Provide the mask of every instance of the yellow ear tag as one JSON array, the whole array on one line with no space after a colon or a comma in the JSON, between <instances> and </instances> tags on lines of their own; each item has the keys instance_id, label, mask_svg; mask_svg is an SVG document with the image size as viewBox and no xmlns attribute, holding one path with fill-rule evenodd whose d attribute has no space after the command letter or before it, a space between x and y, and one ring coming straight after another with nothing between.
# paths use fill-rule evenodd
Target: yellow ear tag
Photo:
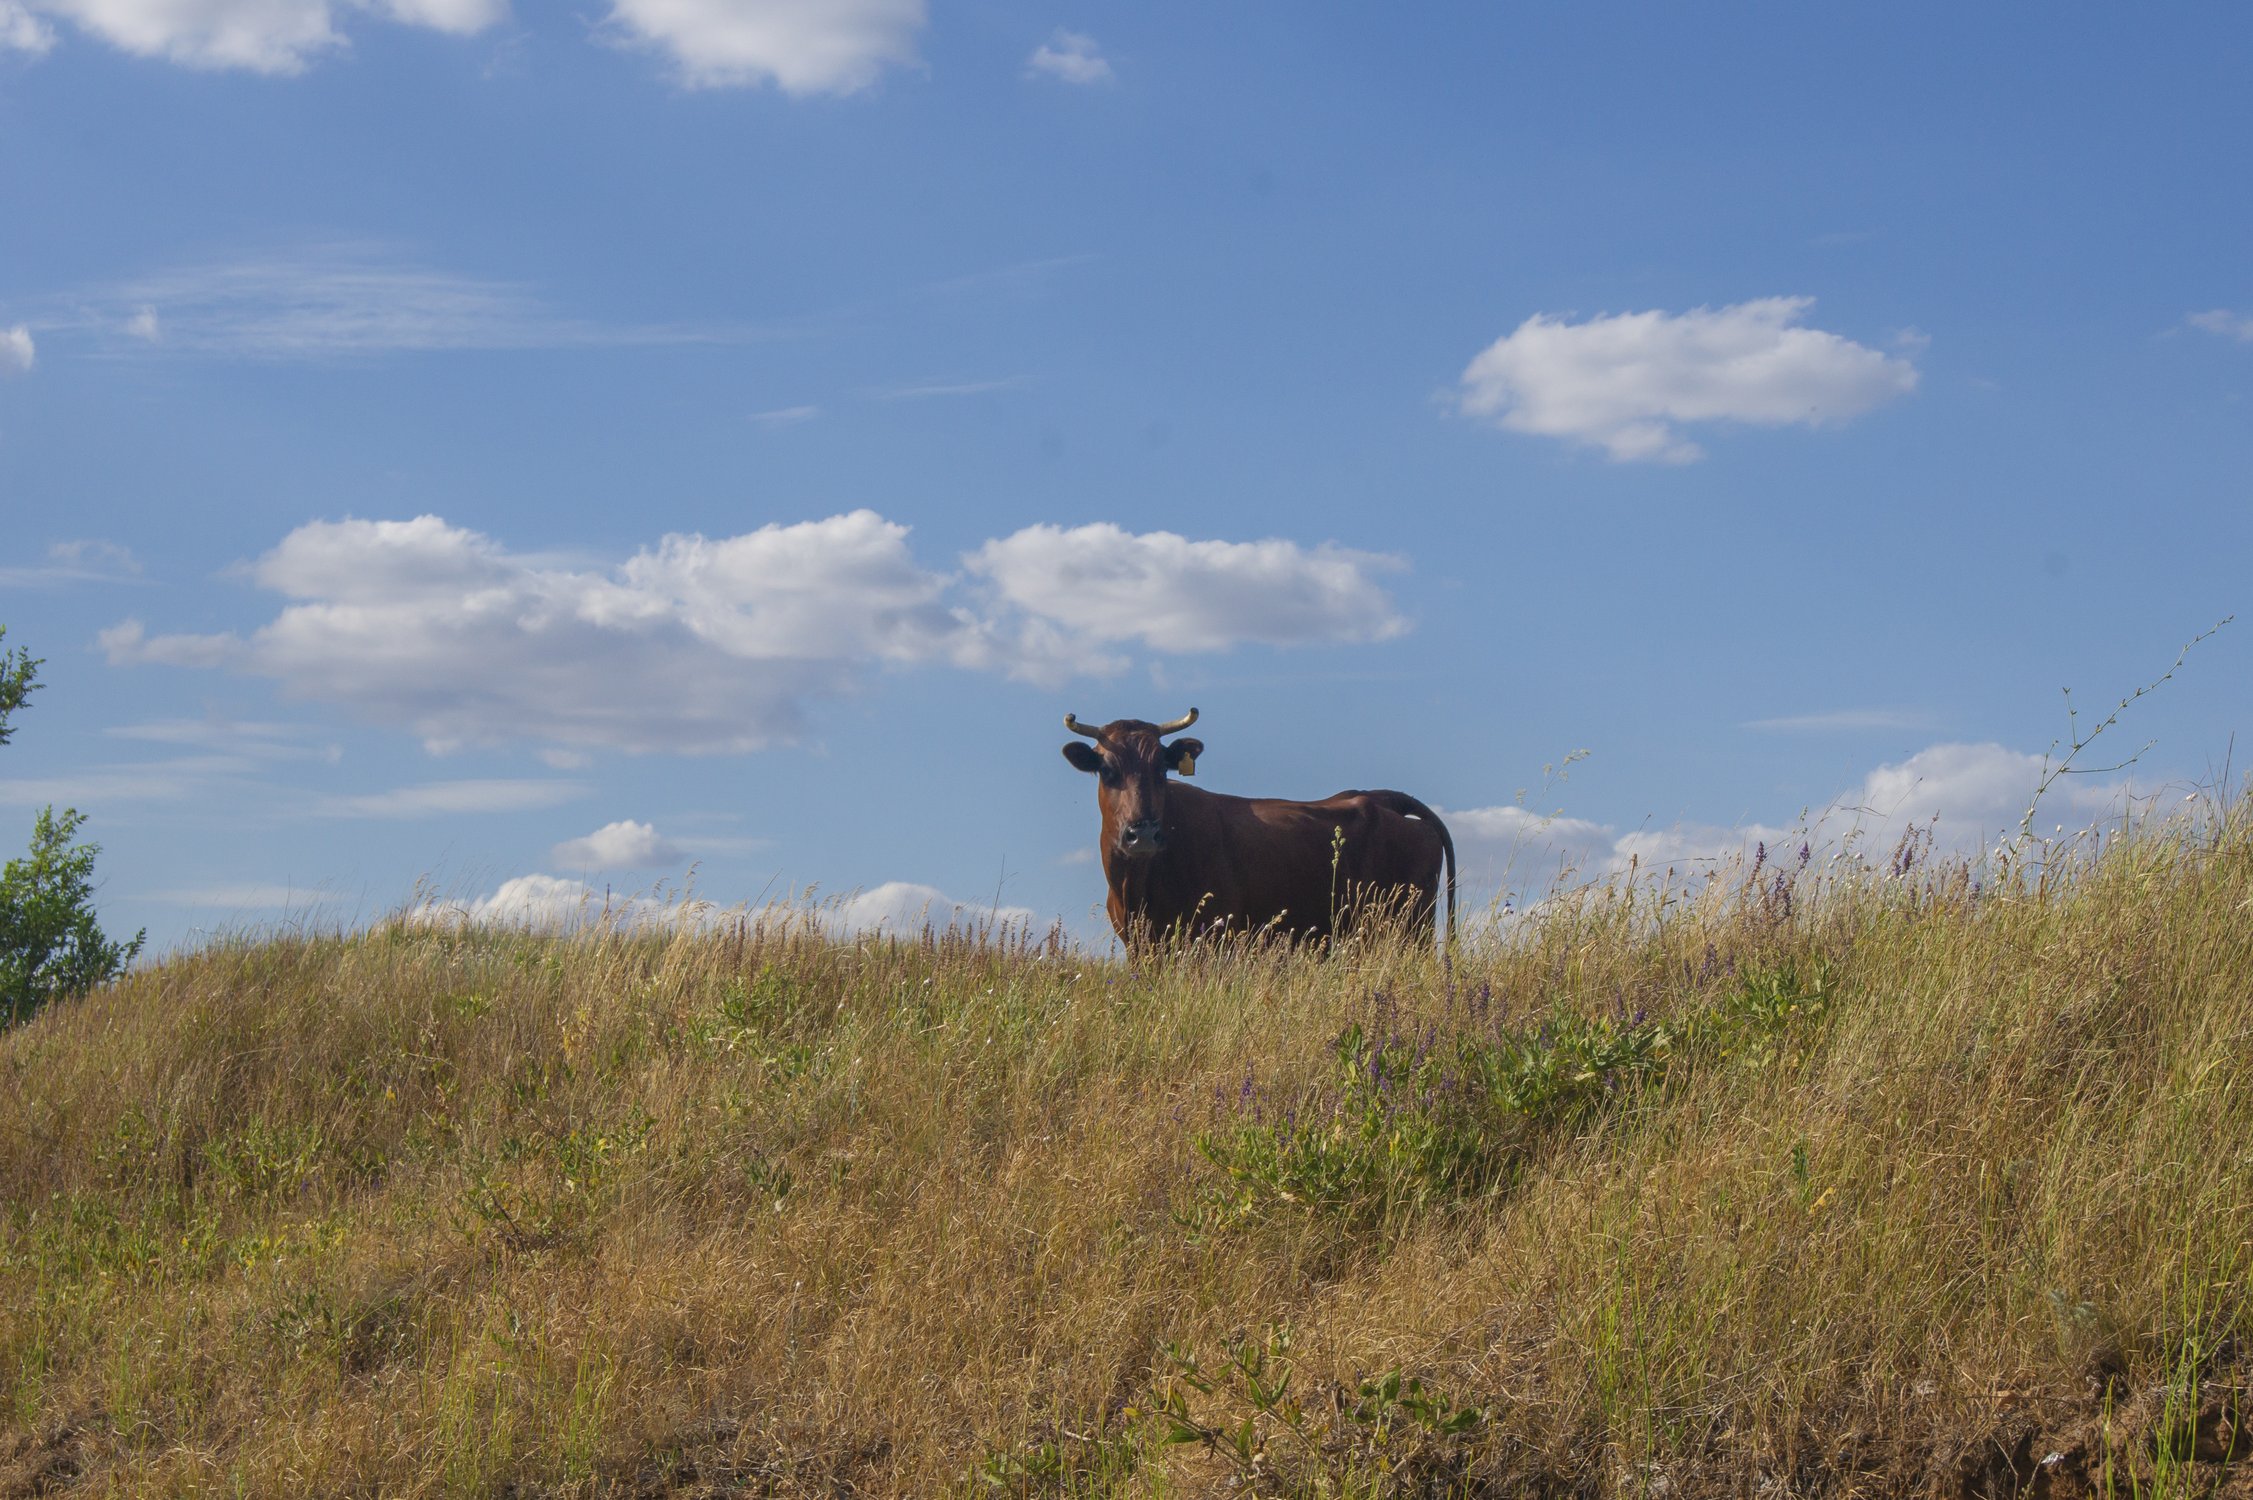
<instances>
[{"instance_id":1,"label":"yellow ear tag","mask_svg":"<svg viewBox=\"0 0 2253 1500\"><path fill-rule=\"evenodd\" d=\"M1195 760L1193 756L1182 756L1177 764L1178 773L1183 776L1194 776Z\"/></svg>"}]
</instances>

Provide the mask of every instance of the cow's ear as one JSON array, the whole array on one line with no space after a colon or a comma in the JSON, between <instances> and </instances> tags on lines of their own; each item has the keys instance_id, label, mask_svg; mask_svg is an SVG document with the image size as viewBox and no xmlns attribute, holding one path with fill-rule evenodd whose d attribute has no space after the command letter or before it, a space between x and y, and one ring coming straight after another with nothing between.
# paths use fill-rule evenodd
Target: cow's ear
<instances>
[{"instance_id":1,"label":"cow's ear","mask_svg":"<svg viewBox=\"0 0 2253 1500\"><path fill-rule=\"evenodd\" d=\"M1062 745L1062 752L1067 760L1078 770L1089 773L1099 772L1101 765L1100 753L1091 745L1078 741L1072 741Z\"/></svg>"},{"instance_id":2,"label":"cow's ear","mask_svg":"<svg viewBox=\"0 0 2253 1500\"><path fill-rule=\"evenodd\" d=\"M1205 751L1202 742L1193 738L1180 738L1168 744L1165 751L1168 767L1181 776L1194 776L1196 759Z\"/></svg>"}]
</instances>

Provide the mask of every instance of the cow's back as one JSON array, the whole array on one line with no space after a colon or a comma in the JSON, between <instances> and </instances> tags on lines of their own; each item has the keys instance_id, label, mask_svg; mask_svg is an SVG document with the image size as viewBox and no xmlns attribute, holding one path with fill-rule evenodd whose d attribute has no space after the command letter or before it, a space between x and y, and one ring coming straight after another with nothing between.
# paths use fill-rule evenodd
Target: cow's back
<instances>
[{"instance_id":1,"label":"cow's back","mask_svg":"<svg viewBox=\"0 0 2253 1500\"><path fill-rule=\"evenodd\" d=\"M1372 898L1406 904L1411 921L1430 921L1436 905L1445 833L1417 800L1390 791L1347 791L1316 801L1238 797L1177 784L1169 788L1165 818L1167 849L1140 872L1105 865L1111 878L1111 915L1122 932L1135 925L1157 935L1182 929L1203 933L1217 926L1327 937L1344 910Z\"/></svg>"}]
</instances>

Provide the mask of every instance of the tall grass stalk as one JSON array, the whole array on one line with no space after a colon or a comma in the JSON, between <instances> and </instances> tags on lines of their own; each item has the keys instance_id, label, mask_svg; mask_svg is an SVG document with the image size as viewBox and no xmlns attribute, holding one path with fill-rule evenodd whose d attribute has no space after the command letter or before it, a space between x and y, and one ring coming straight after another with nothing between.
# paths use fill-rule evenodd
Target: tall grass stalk
<instances>
[{"instance_id":1,"label":"tall grass stalk","mask_svg":"<svg viewBox=\"0 0 2253 1500\"><path fill-rule=\"evenodd\" d=\"M2244 1450L2253 1128L2253 820L2242 806L2017 863L1771 861L1696 885L1620 882L1572 891L1458 952L1451 974L1425 946L1367 933L1324 955L1237 943L1122 961L1011 933L837 940L805 913L550 936L399 920L362 933L238 938L180 955L0 1035L0 1494L74 1480L114 1494L1310 1494L2206 1493Z\"/></svg>"}]
</instances>

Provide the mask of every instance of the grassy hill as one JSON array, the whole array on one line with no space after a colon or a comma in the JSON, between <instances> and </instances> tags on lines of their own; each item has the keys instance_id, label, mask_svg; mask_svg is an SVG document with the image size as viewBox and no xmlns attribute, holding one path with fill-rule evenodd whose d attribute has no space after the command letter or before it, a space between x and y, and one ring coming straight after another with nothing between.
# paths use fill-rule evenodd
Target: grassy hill
<instances>
[{"instance_id":1,"label":"grassy hill","mask_svg":"<svg viewBox=\"0 0 2253 1500\"><path fill-rule=\"evenodd\" d=\"M1414 946L1373 941L1332 956L1206 951L1128 965L1037 942L829 941L801 914L689 933L544 936L395 924L360 935L235 940L178 957L0 1036L0 1493L315 1495L2108 1494L2253 1494L2239 1416L2253 1368L2253 817L2120 839L2042 871L1921 865L1913 844L1880 870L1787 857L1697 889L1589 889L1462 953L1451 974Z\"/></svg>"}]
</instances>

